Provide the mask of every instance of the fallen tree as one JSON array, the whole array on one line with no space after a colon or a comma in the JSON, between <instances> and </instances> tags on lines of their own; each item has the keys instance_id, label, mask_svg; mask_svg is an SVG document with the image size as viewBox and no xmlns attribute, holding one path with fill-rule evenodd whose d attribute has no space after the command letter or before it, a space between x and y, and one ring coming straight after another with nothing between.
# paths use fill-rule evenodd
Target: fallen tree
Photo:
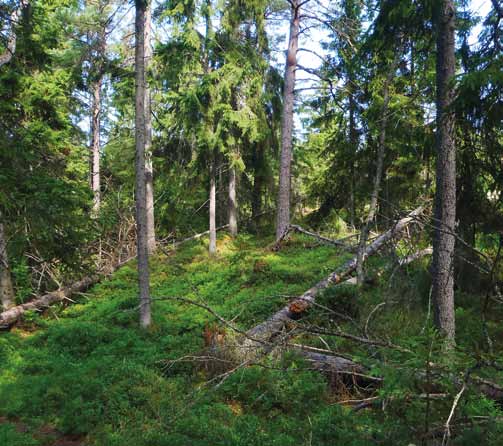
<instances>
[{"instance_id":1,"label":"fallen tree","mask_svg":"<svg viewBox=\"0 0 503 446\"><path fill-rule=\"evenodd\" d=\"M307 230L298 225L293 225L293 224L289 226L288 232L295 231L313 238L319 241L320 243L330 245L341 247L347 247L345 240L358 236L357 234L351 235L342 239L334 240L313 232Z\"/></svg>"},{"instance_id":2,"label":"fallen tree","mask_svg":"<svg viewBox=\"0 0 503 446\"><path fill-rule=\"evenodd\" d=\"M68 286L62 287L52 292L47 293L28 302L11 308L8 310L0 313L0 329L8 328L16 322L28 311L35 311L42 312L52 305L65 300L70 300L71 296L80 292L84 292L123 266L130 261L136 258L136 256L131 257L97 273L86 277ZM205 231L175 242L167 243L171 247L176 247L182 244L190 241L197 240L208 234L210 231ZM216 229L223 230L229 226L225 225Z\"/></svg>"},{"instance_id":3,"label":"fallen tree","mask_svg":"<svg viewBox=\"0 0 503 446\"><path fill-rule=\"evenodd\" d=\"M63 287L53 292L48 293L31 301L14 307L4 312L0 313L0 328L7 328L17 321L22 315L28 311L41 311L58 302L69 300L72 295L76 293L85 291L102 279L103 275L93 275L84 278L67 287Z\"/></svg>"},{"instance_id":4,"label":"fallen tree","mask_svg":"<svg viewBox=\"0 0 503 446\"><path fill-rule=\"evenodd\" d=\"M300 296L294 299L287 305L281 309L268 319L260 324L248 330L247 336L243 341L243 351L248 353L253 351L251 344L255 343L259 340L267 344L277 336L282 334L288 337L288 334L284 332L290 324L301 317L305 311L309 309L314 303L318 295L330 286L339 284L351 274L355 271L357 263L357 257L355 256L325 278L316 284ZM418 218L423 213L423 208L421 207L411 212L405 217L399 220L387 231L379 236L370 244L365 249L363 255L363 261L377 252L390 241L401 237L404 229Z\"/></svg>"}]
</instances>

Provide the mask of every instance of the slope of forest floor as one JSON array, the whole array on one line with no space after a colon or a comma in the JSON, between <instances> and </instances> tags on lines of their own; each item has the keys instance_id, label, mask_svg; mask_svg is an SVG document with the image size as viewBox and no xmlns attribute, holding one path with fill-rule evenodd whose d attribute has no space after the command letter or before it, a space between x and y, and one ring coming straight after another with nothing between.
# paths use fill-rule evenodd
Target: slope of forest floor
<instances>
[{"instance_id":1,"label":"slope of forest floor","mask_svg":"<svg viewBox=\"0 0 503 446\"><path fill-rule=\"evenodd\" d=\"M204 309L168 298L177 297L203 302L228 320L245 329L267 318L291 297L300 294L353 255L296 234L277 251L271 250L271 241L243 235L234 240L220 236L218 257L209 259L205 241L191 242L170 253L158 253L151 265L152 294L155 299L153 328L145 333L138 329L136 265L132 262L79 298L77 304L50 309L44 316L32 314L10 332L0 334L0 445L18 446L81 445L119 446L312 445L383 445L434 442L448 416L459 384L444 380L441 392L432 388L431 393L450 393L446 398L421 398L425 391L417 376L429 361L441 358L427 316L429 289L428 259L423 259L399 270L391 253L371 259L367 268L371 280L362 288L341 286L328 290L305 322L327 331L327 335L304 335L304 342L349 356L370 367L370 374L386 377L381 388L365 389L351 384L351 380L324 376L310 369L295 353L266 359L262 364L240 368L222 380L220 374L226 370L225 362L200 362L195 356L208 354L204 336L219 330L215 317ZM501 407L468 388L452 422L452 444L469 445L502 444ZM483 355L484 336L480 319L480 299L476 296L459 295L457 317L459 345L451 366L453 373L461 373ZM392 348L381 348L328 333L336 329L402 346L408 353ZM488 327L495 352L502 352L502 336L498 341L497 309L489 316ZM376 403L357 410L347 401L377 397ZM503 383L501 372L492 370L490 379Z\"/></svg>"}]
</instances>

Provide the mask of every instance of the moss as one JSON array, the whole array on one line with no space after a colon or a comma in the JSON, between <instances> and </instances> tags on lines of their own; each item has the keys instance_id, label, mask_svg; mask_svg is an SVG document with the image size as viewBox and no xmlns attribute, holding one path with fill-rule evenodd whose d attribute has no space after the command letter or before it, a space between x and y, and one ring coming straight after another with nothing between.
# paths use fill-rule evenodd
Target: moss
<instances>
[{"instance_id":1,"label":"moss","mask_svg":"<svg viewBox=\"0 0 503 446\"><path fill-rule=\"evenodd\" d=\"M33 426L50 425L62 433L85 437L86 444L107 446L133 444L138 446L187 445L284 445L342 443L350 445L391 444L414 438L412 426L424 417L424 406L391 404L386 412L372 411L355 416L347 409L333 405L334 390L322 375L306 370L302 361L294 355L241 369L230 376L216 389L210 380L223 371L188 361L168 362L204 351L203 331L216 321L206 310L168 299L173 296L203 301L244 330L263 320L289 300L290 296L300 294L350 257L330 247L306 246L306 239L297 235L278 253L267 248L272 240L261 240L245 235L234 240L224 237L219 240L219 255L210 261L203 242L191 242L166 255L160 254L151 261L154 326L145 333L138 329L137 290L134 264L128 265L94 288L75 305L56 308L43 318L33 319L38 329L30 334L17 330L0 336L0 416L11 420L20 419ZM328 308L351 316L353 322L333 316L327 319L326 308L311 311L307 320L332 330L337 323L345 330L358 334L376 305L384 301L389 303L374 313L368 324L371 335L410 347L416 352L413 357L391 350L377 349L329 335L303 340L323 348L329 346L371 364L370 358L377 355L390 368L382 367L371 372L386 376L386 385L381 391L383 395L400 395L416 391L412 373L397 372L396 364L408 364L411 371L423 366L430 342L428 330L421 335L426 318L428 286L418 285L424 282L424 265L417 265L391 275L388 258L375 258L368 269L378 278L375 284L358 289L354 287L339 287L327 290L319 301ZM478 329L468 298L458 318L464 327L460 328L460 344L468 346ZM16 432L12 425L0 424L0 445L37 445L34 434ZM473 400L466 409L478 415L499 414L499 408ZM439 420L448 408L438 405ZM496 426L491 434L498 438Z\"/></svg>"}]
</instances>

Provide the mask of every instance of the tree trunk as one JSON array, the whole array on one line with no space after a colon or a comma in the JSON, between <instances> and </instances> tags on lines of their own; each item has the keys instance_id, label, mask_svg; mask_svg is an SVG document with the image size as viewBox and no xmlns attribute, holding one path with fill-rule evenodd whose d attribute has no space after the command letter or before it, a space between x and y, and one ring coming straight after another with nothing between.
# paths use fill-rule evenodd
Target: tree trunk
<instances>
[{"instance_id":1,"label":"tree trunk","mask_svg":"<svg viewBox=\"0 0 503 446\"><path fill-rule=\"evenodd\" d=\"M252 220L252 227L254 231L258 231L260 224L258 217L262 212L262 193L264 185L264 157L263 146L261 142L254 143L253 154L253 185L251 202Z\"/></svg>"},{"instance_id":2,"label":"tree trunk","mask_svg":"<svg viewBox=\"0 0 503 446\"><path fill-rule=\"evenodd\" d=\"M281 145L279 181L279 190L277 208L277 215L276 238L278 240L288 228L290 221L291 170L294 117L294 94L297 62L298 40L300 25L300 2L296 0L291 1L292 6L288 49L286 59L284 82Z\"/></svg>"},{"instance_id":3,"label":"tree trunk","mask_svg":"<svg viewBox=\"0 0 503 446\"><path fill-rule=\"evenodd\" d=\"M356 108L356 103L354 99L353 86L353 81L350 77L347 87L350 91L349 102L349 140L351 149L350 172L350 224L351 228L355 228L355 159L358 148L358 133L357 133L355 116Z\"/></svg>"},{"instance_id":4,"label":"tree trunk","mask_svg":"<svg viewBox=\"0 0 503 446\"><path fill-rule=\"evenodd\" d=\"M437 39L437 61L436 68L437 98L437 122L436 145L437 152L436 171L435 217L434 224L435 229L433 246L432 283L433 288L432 295L434 306L434 318L436 326L446 338L447 346L453 346L455 335L454 293L454 276L453 269L454 263L456 200L456 158L454 136L455 117L451 107L455 92L452 83L455 73L455 8L453 0L439 0L436 13Z\"/></svg>"},{"instance_id":5,"label":"tree trunk","mask_svg":"<svg viewBox=\"0 0 503 446\"><path fill-rule=\"evenodd\" d=\"M229 216L228 214L229 219L228 223L231 236L236 237L238 232L237 219L237 209L236 186L236 171L234 167L230 167L229 174Z\"/></svg>"},{"instance_id":6,"label":"tree trunk","mask_svg":"<svg viewBox=\"0 0 503 446\"><path fill-rule=\"evenodd\" d=\"M15 31L15 28L17 25L21 16L22 10L28 6L29 2L28 0L21 0L19 7L14 9L10 17L10 35L7 40L6 49L0 56L0 67L10 62L15 53L16 49L17 41L17 35Z\"/></svg>"},{"instance_id":7,"label":"tree trunk","mask_svg":"<svg viewBox=\"0 0 503 446\"><path fill-rule=\"evenodd\" d=\"M151 306L149 283L148 243L147 222L146 187L146 165L145 145L146 141L145 112L145 47L145 25L147 4L146 0L136 0L136 8L135 31L136 35L135 50L135 81L136 85L135 118L136 160L136 209L137 243L138 275L140 296L140 326L147 329L151 323Z\"/></svg>"},{"instance_id":8,"label":"tree trunk","mask_svg":"<svg viewBox=\"0 0 503 446\"><path fill-rule=\"evenodd\" d=\"M390 94L389 90L399 62L401 53L401 41L394 55L394 59L389 69L383 87L383 103L382 107L378 146L376 167L376 171L371 199L369 212L365 223L361 231L357 259L357 278L358 284L364 283L363 261L363 257L371 223L374 219L376 214L379 194L381 186L381 180L383 175L386 137L386 131L389 114L389 108Z\"/></svg>"},{"instance_id":9,"label":"tree trunk","mask_svg":"<svg viewBox=\"0 0 503 446\"><path fill-rule=\"evenodd\" d=\"M90 184L93 195L93 201L92 216L97 217L98 216L101 203L100 168L100 156L101 110L101 101L102 75L99 75L98 79L92 83L91 89L93 98L92 103L91 134L92 132L90 154Z\"/></svg>"},{"instance_id":10,"label":"tree trunk","mask_svg":"<svg viewBox=\"0 0 503 446\"><path fill-rule=\"evenodd\" d=\"M15 297L8 260L6 238L3 224L0 220L0 303L3 310L7 310L15 305ZM0 219L2 216L0 212Z\"/></svg>"},{"instance_id":11,"label":"tree trunk","mask_svg":"<svg viewBox=\"0 0 503 446\"><path fill-rule=\"evenodd\" d=\"M145 153L146 161L145 165L146 177L146 197L147 219L147 228L148 248L149 254L153 253L156 248L155 221L154 216L154 198L153 175L152 148L151 98L151 92L148 80L149 67L151 63L152 57L151 32L152 28L151 24L152 18L152 7L150 3L146 6L145 19L145 56L144 58L146 78L145 85Z\"/></svg>"},{"instance_id":12,"label":"tree trunk","mask_svg":"<svg viewBox=\"0 0 503 446\"><path fill-rule=\"evenodd\" d=\"M261 342L268 342L275 337L281 335L288 336L283 333L288 324L295 320L299 319L307 309L311 307L315 301L318 294L329 287L340 283L356 270L357 257L354 257L304 293L299 297L295 299L264 322L247 331L248 338L244 340L242 344L244 355L254 355ZM405 217L398 221L386 232L382 234L369 245L365 249L363 256L363 261L375 253L382 247L391 240L400 237L403 230L419 216L423 212L422 208L418 208Z\"/></svg>"},{"instance_id":13,"label":"tree trunk","mask_svg":"<svg viewBox=\"0 0 503 446\"><path fill-rule=\"evenodd\" d=\"M210 175L209 208L209 232L210 230L209 251L210 255L215 255L217 250L216 245L216 241L217 237L216 232L216 154L214 153L210 162Z\"/></svg>"},{"instance_id":14,"label":"tree trunk","mask_svg":"<svg viewBox=\"0 0 503 446\"><path fill-rule=\"evenodd\" d=\"M55 303L68 299L72 294L85 291L90 287L98 282L101 277L97 275L87 277L67 287L61 288L56 291L46 294L32 301L21 305L15 306L4 312L0 313L0 328L7 328L14 323L27 311L40 311Z\"/></svg>"}]
</instances>

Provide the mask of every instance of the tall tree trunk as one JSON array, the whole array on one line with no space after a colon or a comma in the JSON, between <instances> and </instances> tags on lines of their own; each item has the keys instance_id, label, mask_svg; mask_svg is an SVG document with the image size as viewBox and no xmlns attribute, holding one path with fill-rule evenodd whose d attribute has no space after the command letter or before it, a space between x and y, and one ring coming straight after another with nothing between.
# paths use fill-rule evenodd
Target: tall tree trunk
<instances>
[{"instance_id":1,"label":"tall tree trunk","mask_svg":"<svg viewBox=\"0 0 503 446\"><path fill-rule=\"evenodd\" d=\"M0 304L4 311L14 306L15 304L15 297L8 260L6 238L3 224L1 220L0 221ZM0 219L3 217L0 212Z\"/></svg>"},{"instance_id":2,"label":"tall tree trunk","mask_svg":"<svg viewBox=\"0 0 503 446\"><path fill-rule=\"evenodd\" d=\"M228 211L229 222L228 220L230 234L234 237L237 236L238 231L237 220L237 209L236 186L236 168L231 166L229 172L229 207Z\"/></svg>"},{"instance_id":3,"label":"tall tree trunk","mask_svg":"<svg viewBox=\"0 0 503 446\"><path fill-rule=\"evenodd\" d=\"M210 255L215 255L216 253L216 198L216 154L213 152L210 164L210 180L209 203L209 229L210 233L209 250Z\"/></svg>"},{"instance_id":4,"label":"tall tree trunk","mask_svg":"<svg viewBox=\"0 0 503 446\"><path fill-rule=\"evenodd\" d=\"M153 174L152 151L152 135L151 102L151 93L148 81L148 78L145 83L145 147L146 163L145 167L146 171L146 196L147 218L147 226L148 248L149 254L155 251L156 247L154 208ZM147 77L152 58L151 32L152 28L151 24L152 18L152 7L150 3L146 6L145 19L145 72Z\"/></svg>"},{"instance_id":5,"label":"tall tree trunk","mask_svg":"<svg viewBox=\"0 0 503 446\"><path fill-rule=\"evenodd\" d=\"M262 142L255 142L253 150L253 174L254 180L253 184L251 205L252 209L252 226L255 232L260 227L259 216L262 212L262 193L264 185L264 150Z\"/></svg>"},{"instance_id":6,"label":"tall tree trunk","mask_svg":"<svg viewBox=\"0 0 503 446\"><path fill-rule=\"evenodd\" d=\"M294 94L297 62L298 40L300 25L300 2L297 0L292 0L291 4L292 6L288 49L287 53L284 82L282 124L281 147L279 181L279 190L277 208L276 240L279 240L287 229L290 223L291 170L294 116L293 118L294 106Z\"/></svg>"},{"instance_id":7,"label":"tall tree trunk","mask_svg":"<svg viewBox=\"0 0 503 446\"><path fill-rule=\"evenodd\" d=\"M17 25L21 16L22 10L29 5L29 0L21 0L19 7L14 9L10 17L10 27L11 25L10 35L7 40L6 45L6 49L0 56L0 67L10 62L15 53L16 49L17 41L17 35L15 31L15 28Z\"/></svg>"},{"instance_id":8,"label":"tall tree trunk","mask_svg":"<svg viewBox=\"0 0 503 446\"><path fill-rule=\"evenodd\" d=\"M436 66L437 100L437 122L436 145L437 152L436 171L435 217L434 224L435 229L433 246L432 281L433 288L432 295L434 306L434 320L437 327L447 339L447 346L453 346L455 335L454 293L454 275L453 270L454 262L456 202L456 158L454 136L455 117L451 107L455 92L452 83L455 73L455 8L453 0L439 0L436 13L437 39L437 62Z\"/></svg>"},{"instance_id":9,"label":"tall tree trunk","mask_svg":"<svg viewBox=\"0 0 503 446\"><path fill-rule=\"evenodd\" d=\"M358 135L356 127L355 113L356 105L353 92L352 80L351 77L348 81L348 88L350 89L349 104L349 138L351 150L352 150L350 164L350 225L353 229L355 226L355 156L358 149Z\"/></svg>"},{"instance_id":10,"label":"tall tree trunk","mask_svg":"<svg viewBox=\"0 0 503 446\"><path fill-rule=\"evenodd\" d=\"M383 88L383 101L380 126L377 152L376 171L373 188L371 196L370 206L366 221L361 231L357 257L357 280L358 284L362 284L364 279L363 264L363 256L365 251L365 247L368 237L370 226L375 217L377 210L378 199L381 186L381 182L383 174L384 166L386 135L386 131L389 115L389 108L390 94L389 90L399 63L402 47L401 42L396 50L393 61L390 67L385 80Z\"/></svg>"},{"instance_id":11,"label":"tall tree trunk","mask_svg":"<svg viewBox=\"0 0 503 446\"><path fill-rule=\"evenodd\" d=\"M146 162L145 145L146 141L145 112L145 31L145 25L147 4L147 0L135 0L136 9L135 30L136 39L135 46L135 82L136 86L135 113L136 164L136 210L137 244L138 272L140 299L140 326L147 329L151 323L151 304L149 284L148 242L147 225L146 188Z\"/></svg>"},{"instance_id":12,"label":"tall tree trunk","mask_svg":"<svg viewBox=\"0 0 503 446\"><path fill-rule=\"evenodd\" d=\"M91 131L92 133L90 153L90 184L93 195L93 201L92 216L97 217L99 213L101 202L100 169L100 152L101 114L101 100L102 76L100 75L96 81L92 83L91 89L93 98L92 101L92 114Z\"/></svg>"}]
</instances>

